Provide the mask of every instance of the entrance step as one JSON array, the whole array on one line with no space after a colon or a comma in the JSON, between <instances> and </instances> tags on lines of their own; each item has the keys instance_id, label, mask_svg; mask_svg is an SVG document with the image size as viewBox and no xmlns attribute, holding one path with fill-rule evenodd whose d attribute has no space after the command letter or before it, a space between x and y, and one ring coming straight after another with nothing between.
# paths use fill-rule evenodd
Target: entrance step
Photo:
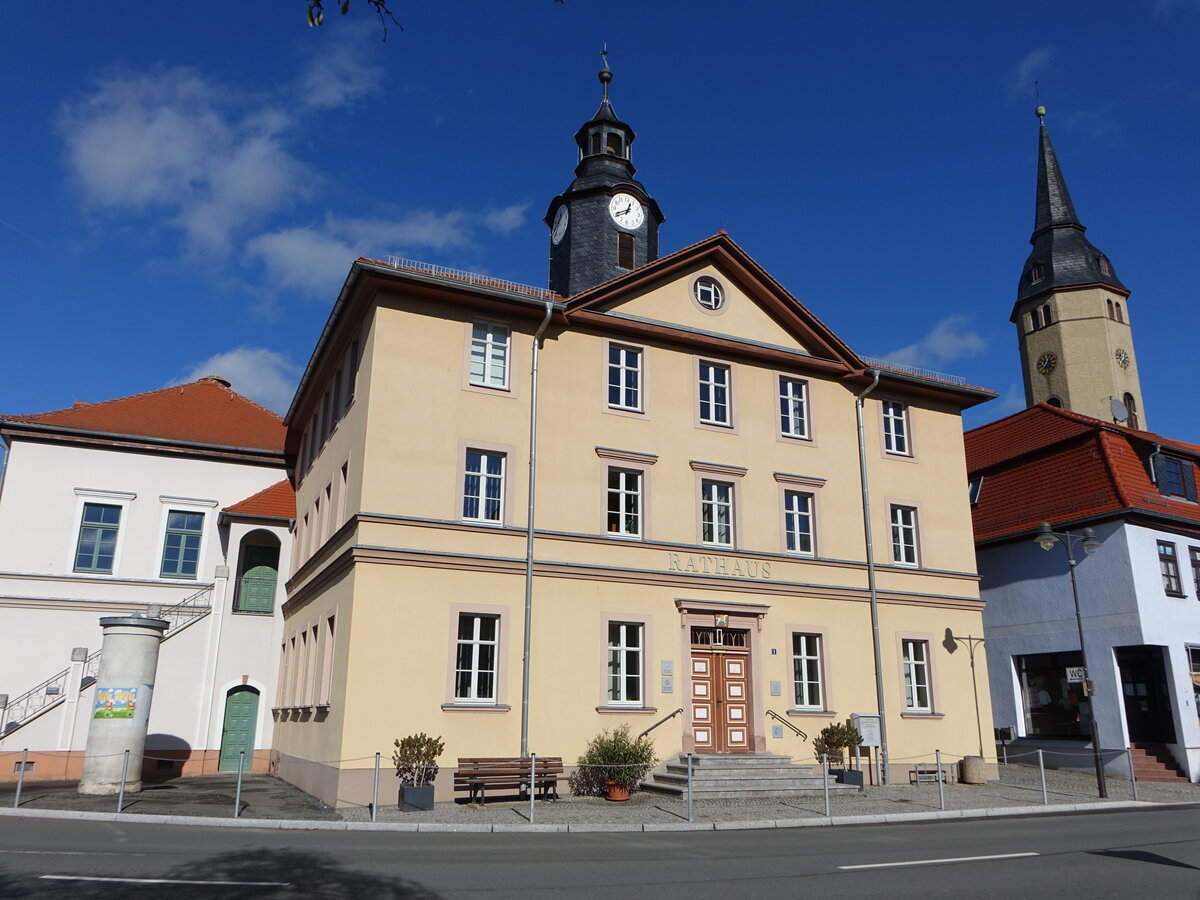
<instances>
[{"instance_id":1,"label":"entrance step","mask_svg":"<svg viewBox=\"0 0 1200 900\"><path fill-rule=\"evenodd\" d=\"M819 767L794 765L790 757L764 753L747 754L697 755L692 757L692 792L695 799L727 799L757 797L785 796L803 792L823 791L826 779ZM678 754L659 765L642 784L642 789L677 797L685 796L687 791L687 760L685 754ZM831 790L856 790L853 786L838 784L831 774L827 779Z\"/></svg>"},{"instance_id":2,"label":"entrance step","mask_svg":"<svg viewBox=\"0 0 1200 900\"><path fill-rule=\"evenodd\" d=\"M1157 782L1189 782L1188 778L1172 756L1165 744L1152 742L1134 742L1131 746L1131 755L1135 776L1138 781Z\"/></svg>"}]
</instances>

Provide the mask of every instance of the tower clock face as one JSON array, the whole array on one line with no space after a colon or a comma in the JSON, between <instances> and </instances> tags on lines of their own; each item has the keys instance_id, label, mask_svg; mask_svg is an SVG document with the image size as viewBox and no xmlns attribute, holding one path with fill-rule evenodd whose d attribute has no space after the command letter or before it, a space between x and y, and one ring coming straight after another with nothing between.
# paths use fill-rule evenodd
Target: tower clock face
<instances>
[{"instance_id":1,"label":"tower clock face","mask_svg":"<svg viewBox=\"0 0 1200 900\"><path fill-rule=\"evenodd\" d=\"M619 193L614 195L610 201L609 208L610 216L620 226L627 229L637 229L644 222L644 212L640 202L630 194L624 193Z\"/></svg>"},{"instance_id":2,"label":"tower clock face","mask_svg":"<svg viewBox=\"0 0 1200 900\"><path fill-rule=\"evenodd\" d=\"M560 243L565 235L567 228L569 217L568 207L564 205L559 207L553 222L551 234L552 242L556 245Z\"/></svg>"},{"instance_id":3,"label":"tower clock face","mask_svg":"<svg viewBox=\"0 0 1200 900\"><path fill-rule=\"evenodd\" d=\"M1122 348L1118 348L1115 353L1115 358L1118 365L1123 369L1128 367L1130 363L1130 357L1127 351Z\"/></svg>"},{"instance_id":4,"label":"tower clock face","mask_svg":"<svg viewBox=\"0 0 1200 900\"><path fill-rule=\"evenodd\" d=\"M1044 375L1048 375L1057 367L1058 359L1055 353L1048 351L1040 356L1036 363L1036 367L1039 372Z\"/></svg>"}]
</instances>

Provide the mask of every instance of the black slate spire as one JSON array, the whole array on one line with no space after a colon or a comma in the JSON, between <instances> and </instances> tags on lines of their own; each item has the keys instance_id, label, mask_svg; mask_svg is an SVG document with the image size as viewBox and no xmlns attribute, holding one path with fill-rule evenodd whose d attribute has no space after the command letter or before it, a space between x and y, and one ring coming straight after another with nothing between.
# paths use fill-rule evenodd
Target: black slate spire
<instances>
[{"instance_id":1,"label":"black slate spire","mask_svg":"<svg viewBox=\"0 0 1200 900\"><path fill-rule=\"evenodd\" d=\"M1038 106L1036 112L1040 121L1035 226L1030 241L1033 248L1023 268L1019 284L1017 303L1064 288L1091 285L1104 285L1127 294L1110 261L1084 237L1085 228L1079 221L1045 124L1046 107Z\"/></svg>"}]
</instances>

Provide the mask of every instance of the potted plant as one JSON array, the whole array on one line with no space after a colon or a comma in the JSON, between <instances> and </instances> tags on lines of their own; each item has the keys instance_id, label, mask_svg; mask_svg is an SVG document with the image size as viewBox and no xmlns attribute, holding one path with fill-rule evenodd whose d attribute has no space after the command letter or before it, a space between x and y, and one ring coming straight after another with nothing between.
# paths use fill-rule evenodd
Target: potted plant
<instances>
[{"instance_id":1,"label":"potted plant","mask_svg":"<svg viewBox=\"0 0 1200 900\"><path fill-rule=\"evenodd\" d=\"M610 800L619 801L628 800L632 790L658 762L653 745L646 737L632 738L628 723L611 730L602 731L590 741L584 753L578 759L579 773L572 783L576 793L588 793L605 796Z\"/></svg>"},{"instance_id":2,"label":"potted plant","mask_svg":"<svg viewBox=\"0 0 1200 900\"><path fill-rule=\"evenodd\" d=\"M858 732L853 726L843 723L831 723L819 733L814 745L818 753L825 753L831 765L835 763L840 770L836 776L840 783L854 784L862 788L864 783L862 771L848 771L843 760L843 750L851 751L860 744L862 739Z\"/></svg>"},{"instance_id":3,"label":"potted plant","mask_svg":"<svg viewBox=\"0 0 1200 900\"><path fill-rule=\"evenodd\" d=\"M404 811L433 810L434 796L433 782L439 770L437 761L444 750L444 743L440 737L431 737L422 732L394 741L393 761L400 784L398 795L398 806Z\"/></svg>"}]
</instances>

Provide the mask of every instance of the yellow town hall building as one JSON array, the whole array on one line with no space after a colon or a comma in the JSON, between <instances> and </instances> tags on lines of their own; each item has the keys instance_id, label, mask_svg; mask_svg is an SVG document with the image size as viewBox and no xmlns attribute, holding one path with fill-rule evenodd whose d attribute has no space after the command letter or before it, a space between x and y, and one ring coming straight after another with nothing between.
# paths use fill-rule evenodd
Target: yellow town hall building
<instances>
[{"instance_id":1,"label":"yellow town hall building","mask_svg":"<svg viewBox=\"0 0 1200 900\"><path fill-rule=\"evenodd\" d=\"M275 763L280 774L328 803L364 803L370 798L372 755L421 730L445 739L438 798L448 800L455 758L540 754L574 760L594 733L627 721L636 733L681 709L651 733L660 758L679 753L777 753L812 761L811 737L829 723L882 709L893 780L917 757L978 753L992 721L985 678L975 699L966 653L950 654L946 635L982 635L960 412L994 395L940 378L864 362L723 232L661 259L658 254L659 207L632 175L632 130L612 112L606 65L601 109L579 130L576 179L550 206L550 291L397 260L354 262L287 416L298 513L276 709Z\"/></svg>"}]
</instances>

